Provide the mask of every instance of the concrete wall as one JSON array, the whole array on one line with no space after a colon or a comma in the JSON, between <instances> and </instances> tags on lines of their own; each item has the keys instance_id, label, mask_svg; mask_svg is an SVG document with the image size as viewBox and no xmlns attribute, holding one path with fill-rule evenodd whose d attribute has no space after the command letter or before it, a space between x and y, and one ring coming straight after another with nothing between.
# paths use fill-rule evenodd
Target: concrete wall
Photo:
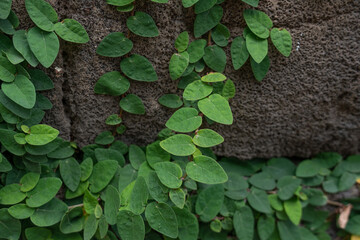
<instances>
[{"instance_id":1,"label":"concrete wall","mask_svg":"<svg viewBox=\"0 0 360 240\"><path fill-rule=\"evenodd\" d=\"M225 137L225 141L217 150L218 154L235 156L246 159L256 157L290 156L307 157L322 151L337 151L345 155L360 152L360 0L261 0L259 7L271 17L276 27L285 27L293 35L293 52L289 58L282 57L271 45L270 50L271 70L261 84L253 78L249 62L238 71L234 71L228 54L228 65L225 72L227 76L234 80L237 88L237 96L230 102L236 119L232 126L215 126L214 129L218 131ZM48 71L55 84L55 89L47 94L54 104L54 108L46 114L46 122L59 129L63 137L75 141L81 146L93 143L97 133L109 128L104 123L107 116L118 111L119 98L95 95L92 89L100 76L108 71L119 70L120 59L100 57L95 52L97 46L106 35L112 32L128 32L125 23L129 13L118 13L115 7L107 5L104 0L48 0L58 12L61 19L74 18L84 25L90 35L90 42L84 45L61 42L61 51L55 63ZM192 10L182 8L180 0L170 0L168 4L157 4L147 0L136 0L136 9L149 13L154 19L160 31L160 36L156 38L143 38L131 35L134 46L133 52L146 56L154 65L160 80L154 83L143 83L132 81L130 91L140 96L144 101L147 112L145 116L124 115L124 121L129 130L120 139L126 142L144 145L154 140L158 132L173 112L157 104L157 99L165 93L182 93L176 89L177 82L170 79L168 71L168 62L174 50L173 44L176 37L180 32L187 30L192 33L194 16ZM242 18L242 11L247 6L239 0L228 0L223 5L224 11L223 23L231 29L231 39L241 34L245 24ZM32 26L24 11L24 4L22 0L15 0L14 7L17 13L21 15L24 27ZM62 68L61 72L56 72L55 67ZM225 49L229 54L230 45Z\"/></svg>"}]
</instances>

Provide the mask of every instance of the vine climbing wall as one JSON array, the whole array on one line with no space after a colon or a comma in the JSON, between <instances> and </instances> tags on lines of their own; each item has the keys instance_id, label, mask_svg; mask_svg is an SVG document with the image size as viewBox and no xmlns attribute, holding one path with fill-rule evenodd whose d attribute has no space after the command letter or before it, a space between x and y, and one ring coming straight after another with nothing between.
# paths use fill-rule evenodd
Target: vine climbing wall
<instances>
[{"instance_id":1,"label":"vine climbing wall","mask_svg":"<svg viewBox=\"0 0 360 240\"><path fill-rule=\"evenodd\" d=\"M217 148L218 154L243 158L283 156L307 157L322 151L337 151L345 155L360 151L360 78L359 74L360 30L360 2L356 0L332 0L328 1L300 0L261 0L258 8L267 13L273 21L275 26L284 27L291 33L293 40L293 49L290 58L282 57L271 44L269 49L271 62L270 71L265 79L260 83L254 79L249 62L237 72L233 69L230 58L230 43L226 49L228 57L228 64L224 73L235 82L237 90L236 97L230 101L234 116L234 124L230 126L218 125L213 127L224 136L225 142ZM60 19L74 18L84 26L89 34L90 40L87 44L78 45L62 41L59 55L55 63L47 71L54 81L55 89L47 93L55 107L47 113L45 122L60 130L63 137L76 142L81 146L94 142L96 135L107 128L104 122L107 116L117 111L120 98L97 95L93 93L94 85L102 74L119 68L120 59L103 57L96 54L96 48L103 38L112 32L126 32L126 19L131 13L121 13L101 0L71 0L63 1L49 0L49 3L58 11ZM195 14L192 9L184 9L180 0L171 0L166 4L158 4L145 0L136 0L136 9L150 13L159 28L160 36L153 38L143 38L132 34L131 39L134 43L133 53L139 53L147 57L153 64L159 77L159 81L151 83L132 82L131 91L142 98L146 109L146 114L142 116L125 114L124 122L128 129L122 137L122 141L144 145L153 141L173 112L158 103L158 98L167 93L181 93L177 88L177 82L170 79L168 68L168 63L174 51L174 42L179 33L187 30L192 33ZM224 16L222 21L231 31L230 41L241 34L246 25L242 17L242 11L249 6L238 0L227 0L224 4ZM26 16L23 0L17 0L13 5L18 16ZM22 19L22 23L32 23Z\"/></svg>"}]
</instances>

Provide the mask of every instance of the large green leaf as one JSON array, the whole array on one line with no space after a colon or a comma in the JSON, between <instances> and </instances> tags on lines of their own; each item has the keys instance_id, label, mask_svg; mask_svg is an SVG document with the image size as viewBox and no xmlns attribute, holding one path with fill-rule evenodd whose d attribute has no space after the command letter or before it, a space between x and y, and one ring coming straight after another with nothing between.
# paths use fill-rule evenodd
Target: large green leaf
<instances>
[{"instance_id":1,"label":"large green leaf","mask_svg":"<svg viewBox=\"0 0 360 240\"><path fill-rule=\"evenodd\" d=\"M137 35L144 37L155 37L159 35L159 32L157 27L154 21L151 16L146 13L142 12L135 12L135 15L128 18L126 22L129 29L129 30Z\"/></svg>"},{"instance_id":2,"label":"large green leaf","mask_svg":"<svg viewBox=\"0 0 360 240\"><path fill-rule=\"evenodd\" d=\"M216 73L209 73L201 78L201 81L206 82L221 82L226 80L226 76L220 73L214 72Z\"/></svg>"},{"instance_id":3,"label":"large green leaf","mask_svg":"<svg viewBox=\"0 0 360 240\"><path fill-rule=\"evenodd\" d=\"M205 48L205 53L203 58L207 66L215 71L219 72L223 72L225 70L226 62L226 55L225 51L221 48L215 45L211 46L209 46Z\"/></svg>"},{"instance_id":4,"label":"large green leaf","mask_svg":"<svg viewBox=\"0 0 360 240\"><path fill-rule=\"evenodd\" d=\"M68 158L68 159L60 161L60 173L65 185L72 191L74 192L78 187L80 183L81 174L81 170L80 165L74 158Z\"/></svg>"},{"instance_id":5,"label":"large green leaf","mask_svg":"<svg viewBox=\"0 0 360 240\"><path fill-rule=\"evenodd\" d=\"M161 183L170 188L179 188L182 184L182 180L181 178L183 174L181 169L180 166L172 162L161 162L154 165L154 167L155 171L161 182Z\"/></svg>"},{"instance_id":6,"label":"large green leaf","mask_svg":"<svg viewBox=\"0 0 360 240\"><path fill-rule=\"evenodd\" d=\"M252 189L251 192L247 198L250 205L253 208L257 211L263 213L267 214L271 214L272 212L268 198L268 197L265 191L256 189Z\"/></svg>"},{"instance_id":7,"label":"large green leaf","mask_svg":"<svg viewBox=\"0 0 360 240\"><path fill-rule=\"evenodd\" d=\"M84 225L84 221L83 210L81 207L76 207L78 208L74 208L67 212L63 217L59 226L61 232L65 234L67 234L81 231L83 229Z\"/></svg>"},{"instance_id":8,"label":"large green leaf","mask_svg":"<svg viewBox=\"0 0 360 240\"><path fill-rule=\"evenodd\" d=\"M205 52L204 52L206 44L207 44L206 40L202 39L201 39L191 42L190 44L187 51L189 54L189 61L190 63L194 63L198 61L203 57Z\"/></svg>"},{"instance_id":9,"label":"large green leaf","mask_svg":"<svg viewBox=\"0 0 360 240\"><path fill-rule=\"evenodd\" d=\"M195 130L201 126L202 122L202 117L198 116L198 111L193 108L185 107L176 111L166 123L166 127L177 132L191 132Z\"/></svg>"},{"instance_id":10,"label":"large green leaf","mask_svg":"<svg viewBox=\"0 0 360 240\"><path fill-rule=\"evenodd\" d=\"M173 54L170 60L169 65L169 70L170 76L172 80L176 80L176 79L180 78L187 68L189 64L189 55L187 52L183 52L181 53L177 53Z\"/></svg>"},{"instance_id":11,"label":"large green leaf","mask_svg":"<svg viewBox=\"0 0 360 240\"><path fill-rule=\"evenodd\" d=\"M158 202L166 203L168 200L168 194L169 190L168 187L164 186L161 182L158 176L154 171L150 171L147 178L147 182L149 193L153 199L154 199Z\"/></svg>"},{"instance_id":12,"label":"large green leaf","mask_svg":"<svg viewBox=\"0 0 360 240\"><path fill-rule=\"evenodd\" d=\"M17 133L14 131L9 130L5 129L0 129L0 141L3 147L11 153L15 155L20 156L24 155L26 152L23 146L16 143L14 137Z\"/></svg>"},{"instance_id":13,"label":"large green leaf","mask_svg":"<svg viewBox=\"0 0 360 240\"><path fill-rule=\"evenodd\" d=\"M247 206L242 206L239 210L235 212L233 222L237 238L243 240L252 240L254 236L255 220L251 208Z\"/></svg>"},{"instance_id":14,"label":"large green leaf","mask_svg":"<svg viewBox=\"0 0 360 240\"><path fill-rule=\"evenodd\" d=\"M262 215L258 220L257 225L257 229L259 237L262 240L266 240L270 239L271 236L275 230L276 226L275 225L275 218L269 215Z\"/></svg>"},{"instance_id":15,"label":"large green leaf","mask_svg":"<svg viewBox=\"0 0 360 240\"><path fill-rule=\"evenodd\" d=\"M4 19L8 18L9 15L11 10L12 0L4 0L0 1L0 19Z\"/></svg>"},{"instance_id":16,"label":"large green leaf","mask_svg":"<svg viewBox=\"0 0 360 240\"><path fill-rule=\"evenodd\" d=\"M255 174L248 179L249 183L250 183L254 186L260 189L267 190L273 190L276 186L275 180L269 173L265 172L261 172L256 174Z\"/></svg>"},{"instance_id":17,"label":"large green leaf","mask_svg":"<svg viewBox=\"0 0 360 240\"><path fill-rule=\"evenodd\" d=\"M118 166L118 162L113 160L103 160L105 161L101 161L94 165L93 170L93 172L89 180L90 184L90 191L94 193L100 192L102 190L109 184L111 180L114 176L117 170Z\"/></svg>"},{"instance_id":18,"label":"large green leaf","mask_svg":"<svg viewBox=\"0 0 360 240\"><path fill-rule=\"evenodd\" d=\"M164 203L159 203L153 202L149 204L148 204L145 211L145 216L151 228L171 238L177 238L178 236L178 226L177 219L175 213L171 207Z\"/></svg>"},{"instance_id":19,"label":"large green leaf","mask_svg":"<svg viewBox=\"0 0 360 240\"><path fill-rule=\"evenodd\" d=\"M37 92L38 91L50 90L54 88L54 85L52 81L42 70L36 69L29 69L26 71L28 71L31 77L31 79L30 79L33 83Z\"/></svg>"},{"instance_id":20,"label":"large green leaf","mask_svg":"<svg viewBox=\"0 0 360 240\"><path fill-rule=\"evenodd\" d=\"M7 58L0 55L0 80L4 81L5 82L12 82L15 78L16 68Z\"/></svg>"},{"instance_id":21,"label":"large green leaf","mask_svg":"<svg viewBox=\"0 0 360 240\"><path fill-rule=\"evenodd\" d=\"M272 28L273 24L270 18L263 12L257 10L251 9L245 9L243 13L245 21L252 32L257 36L264 39L269 37L269 29Z\"/></svg>"},{"instance_id":22,"label":"large green leaf","mask_svg":"<svg viewBox=\"0 0 360 240\"><path fill-rule=\"evenodd\" d=\"M24 30L19 30L18 32L17 30L13 36L13 43L15 48L26 60L31 66L36 67L38 64L39 63L32 51L31 51L27 38L28 33Z\"/></svg>"},{"instance_id":23,"label":"large green leaf","mask_svg":"<svg viewBox=\"0 0 360 240\"><path fill-rule=\"evenodd\" d=\"M320 170L320 166L316 162L309 160L304 160L306 161L302 161L298 166L296 170L296 176L301 177L313 177L318 174Z\"/></svg>"},{"instance_id":24,"label":"large green leaf","mask_svg":"<svg viewBox=\"0 0 360 240\"><path fill-rule=\"evenodd\" d=\"M134 114L142 115L145 114L145 108L141 99L136 95L132 94L128 94L126 97L122 98L119 104L122 109L127 112Z\"/></svg>"},{"instance_id":25,"label":"large green leaf","mask_svg":"<svg viewBox=\"0 0 360 240\"><path fill-rule=\"evenodd\" d=\"M28 13L33 22L42 30L50 32L54 30L54 25L58 20L58 16L56 12L49 3L43 0L25 0L25 6Z\"/></svg>"},{"instance_id":26,"label":"large green leaf","mask_svg":"<svg viewBox=\"0 0 360 240\"><path fill-rule=\"evenodd\" d=\"M144 222L141 216L135 214L130 211L126 210L122 210L118 213L117 218L117 229L121 239L126 240L143 240L145 237L145 227Z\"/></svg>"},{"instance_id":27,"label":"large green leaf","mask_svg":"<svg viewBox=\"0 0 360 240\"><path fill-rule=\"evenodd\" d=\"M27 196L26 203L29 207L33 207L34 208L39 207L45 204L55 197L59 190L62 184L62 181L58 178L52 177L48 177L46 178L41 178L35 188L27 193Z\"/></svg>"},{"instance_id":28,"label":"large green leaf","mask_svg":"<svg viewBox=\"0 0 360 240\"><path fill-rule=\"evenodd\" d=\"M199 100L206 97L212 93L213 89L214 88L210 85L200 80L197 80L193 82L189 84L188 84L184 91L183 96L186 100L193 101Z\"/></svg>"},{"instance_id":29,"label":"large green leaf","mask_svg":"<svg viewBox=\"0 0 360 240\"><path fill-rule=\"evenodd\" d=\"M195 157L193 161L189 162L186 166L186 172L190 178L198 182L204 183L207 184L215 184L224 183L228 180L228 176L227 175L221 166L213 159L207 156L201 155L196 157Z\"/></svg>"},{"instance_id":30,"label":"large green leaf","mask_svg":"<svg viewBox=\"0 0 360 240\"><path fill-rule=\"evenodd\" d=\"M160 145L160 141L157 141L150 144L146 147L146 157L148 164L152 167L154 167L155 164L159 162L166 162L170 161L170 154L163 149L162 148Z\"/></svg>"},{"instance_id":31,"label":"large green leaf","mask_svg":"<svg viewBox=\"0 0 360 240\"><path fill-rule=\"evenodd\" d=\"M284 208L286 213L291 221L296 225L298 225L300 222L302 215L302 205L300 201L297 197L292 197L294 198L284 201Z\"/></svg>"},{"instance_id":32,"label":"large green leaf","mask_svg":"<svg viewBox=\"0 0 360 240\"><path fill-rule=\"evenodd\" d=\"M206 148L215 146L222 143L224 140L222 136L216 132L210 129L200 129L193 138L193 141L197 146Z\"/></svg>"},{"instance_id":33,"label":"large green leaf","mask_svg":"<svg viewBox=\"0 0 360 240\"><path fill-rule=\"evenodd\" d=\"M106 36L99 45L96 50L96 53L102 56L113 57L120 57L130 52L133 47L133 45L132 41L125 37L123 33L119 32L113 32Z\"/></svg>"},{"instance_id":34,"label":"large green leaf","mask_svg":"<svg viewBox=\"0 0 360 240\"><path fill-rule=\"evenodd\" d=\"M165 150L171 154L175 155L176 156L187 156L191 155L195 152L196 148L192 141L192 139L189 135L181 134L177 134L175 135L170 137L160 142L160 146Z\"/></svg>"},{"instance_id":35,"label":"large green leaf","mask_svg":"<svg viewBox=\"0 0 360 240\"><path fill-rule=\"evenodd\" d=\"M26 119L30 118L31 111L29 110L31 109L27 109L20 106L14 102L5 95L1 89L0 92L0 103L7 109L16 115L22 118Z\"/></svg>"},{"instance_id":36,"label":"large green leaf","mask_svg":"<svg viewBox=\"0 0 360 240\"><path fill-rule=\"evenodd\" d=\"M228 102L225 98L218 94L211 94L210 97L203 99L198 102L198 106L200 110L205 116L214 121L220 123L228 125L231 125L233 122L233 116Z\"/></svg>"},{"instance_id":37,"label":"large green leaf","mask_svg":"<svg viewBox=\"0 0 360 240\"><path fill-rule=\"evenodd\" d=\"M11 216L17 219L24 219L28 218L35 213L35 209L29 207L24 204L16 204L18 205L14 205L9 208L8 211Z\"/></svg>"},{"instance_id":38,"label":"large green leaf","mask_svg":"<svg viewBox=\"0 0 360 240\"><path fill-rule=\"evenodd\" d=\"M180 188L178 189L171 189L169 193L169 196L171 200L175 205L176 206L181 209L184 208L186 195L184 191Z\"/></svg>"},{"instance_id":39,"label":"large green leaf","mask_svg":"<svg viewBox=\"0 0 360 240\"><path fill-rule=\"evenodd\" d=\"M37 173L30 172L26 174L20 179L20 183L21 187L20 190L23 192L27 192L33 189L37 184L40 178L40 174L38 173Z\"/></svg>"},{"instance_id":40,"label":"large green leaf","mask_svg":"<svg viewBox=\"0 0 360 240\"><path fill-rule=\"evenodd\" d=\"M0 204L3 205L12 205L16 204L20 202L26 198L26 194L20 191L20 185L15 183L13 184L7 185L0 189Z\"/></svg>"},{"instance_id":41,"label":"large green leaf","mask_svg":"<svg viewBox=\"0 0 360 240\"><path fill-rule=\"evenodd\" d=\"M40 28L35 27L31 29L30 29L27 37L30 48L39 62L46 68L50 67L52 65L56 58L58 54L59 50L59 42L58 38L55 33L42 31ZM38 0L41 1L43 0Z\"/></svg>"},{"instance_id":42,"label":"large green leaf","mask_svg":"<svg viewBox=\"0 0 360 240\"><path fill-rule=\"evenodd\" d=\"M30 109L34 107L36 100L36 95L35 88L32 82L26 77L22 75L17 75L14 81L10 83L2 83L1 87L3 91L4 94L10 99L21 106L27 109Z\"/></svg>"},{"instance_id":43,"label":"large green leaf","mask_svg":"<svg viewBox=\"0 0 360 240\"><path fill-rule=\"evenodd\" d=\"M141 81L150 82L157 81L158 77L152 65L147 58L137 54L134 54L129 57L122 60L120 64L121 69L124 74L130 78L134 80Z\"/></svg>"},{"instance_id":44,"label":"large green leaf","mask_svg":"<svg viewBox=\"0 0 360 240\"><path fill-rule=\"evenodd\" d=\"M70 19L65 19L55 24L54 29L58 36L67 41L77 43L85 43L89 41L89 37L86 31L82 25L78 22L76 20Z\"/></svg>"},{"instance_id":45,"label":"large green leaf","mask_svg":"<svg viewBox=\"0 0 360 240\"><path fill-rule=\"evenodd\" d=\"M40 227L44 227L51 226L61 221L61 220L63 216L68 210L68 206L58 198L53 198L51 201L44 205L39 208L36 209L34 213L30 218L31 222L35 225Z\"/></svg>"},{"instance_id":46,"label":"large green leaf","mask_svg":"<svg viewBox=\"0 0 360 240\"><path fill-rule=\"evenodd\" d=\"M21 225L20 221L14 218L8 213L8 209L4 208L3 208L1 209L0 210L0 238L11 240L17 240L20 238L21 230Z\"/></svg>"},{"instance_id":47,"label":"large green leaf","mask_svg":"<svg viewBox=\"0 0 360 240\"><path fill-rule=\"evenodd\" d=\"M221 47L225 47L227 46L229 42L228 40L230 37L230 30L224 25L220 23L212 30L211 38L216 44L217 45Z\"/></svg>"},{"instance_id":48,"label":"large green leaf","mask_svg":"<svg viewBox=\"0 0 360 240\"><path fill-rule=\"evenodd\" d=\"M246 46L248 51L252 58L256 63L260 63L264 60L268 53L268 43L267 39L263 39L259 38L254 34L252 33L250 33L246 35Z\"/></svg>"},{"instance_id":49,"label":"large green leaf","mask_svg":"<svg viewBox=\"0 0 360 240\"><path fill-rule=\"evenodd\" d=\"M281 240L297 240L301 239L299 228L291 222L289 221L279 221L278 220L277 225Z\"/></svg>"},{"instance_id":50,"label":"large green leaf","mask_svg":"<svg viewBox=\"0 0 360 240\"><path fill-rule=\"evenodd\" d=\"M182 209L175 207L173 207L174 212L175 212L178 224L178 238L181 240L196 240L198 239L199 229L199 224L197 219L195 215L193 214L187 209L186 208Z\"/></svg>"},{"instance_id":51,"label":"large green leaf","mask_svg":"<svg viewBox=\"0 0 360 240\"><path fill-rule=\"evenodd\" d=\"M140 176L140 173L138 177L138 178L126 187L121 193L121 205L125 207L129 210L136 214L141 214L144 212L148 199L148 194L149 196L148 189L144 177Z\"/></svg>"},{"instance_id":52,"label":"large green leaf","mask_svg":"<svg viewBox=\"0 0 360 240\"><path fill-rule=\"evenodd\" d=\"M30 128L30 132L29 134L25 136L25 139L28 144L37 146L41 145L45 145L55 140L59 133L59 131L47 125L41 124L37 124L39 125L35 125Z\"/></svg>"},{"instance_id":53,"label":"large green leaf","mask_svg":"<svg viewBox=\"0 0 360 240\"><path fill-rule=\"evenodd\" d=\"M208 222L210 222L219 213L224 201L224 189L222 184L215 184L217 185L212 185L206 188L200 192L196 201L195 209L196 213L201 216L200 217L201 221Z\"/></svg>"},{"instance_id":54,"label":"large green leaf","mask_svg":"<svg viewBox=\"0 0 360 240\"><path fill-rule=\"evenodd\" d=\"M133 168L138 170L141 164L146 161L146 157L144 152L139 146L135 145L130 145L129 150L129 160Z\"/></svg>"},{"instance_id":55,"label":"large green leaf","mask_svg":"<svg viewBox=\"0 0 360 240\"><path fill-rule=\"evenodd\" d=\"M294 194L301 183L301 179L297 179L296 177L292 176L284 176L278 180L277 186L278 190L278 195L281 200L289 200Z\"/></svg>"},{"instance_id":56,"label":"large green leaf","mask_svg":"<svg viewBox=\"0 0 360 240\"><path fill-rule=\"evenodd\" d=\"M196 38L200 37L204 34L209 31L217 25L220 21L223 15L223 8L217 5L215 5L215 6L207 11L201 13L197 15L194 24L194 34Z\"/></svg>"},{"instance_id":57,"label":"large green leaf","mask_svg":"<svg viewBox=\"0 0 360 240\"><path fill-rule=\"evenodd\" d=\"M271 39L274 45L278 50L281 54L287 57L290 55L292 48L292 39L290 34L286 29L282 29L274 28L271 31Z\"/></svg>"},{"instance_id":58,"label":"large green leaf","mask_svg":"<svg viewBox=\"0 0 360 240\"><path fill-rule=\"evenodd\" d=\"M104 208L104 214L107 222L111 225L112 225L116 224L117 220L118 211L120 207L120 197L119 193L116 188L111 185L109 185L106 190L105 194L106 196Z\"/></svg>"}]
</instances>

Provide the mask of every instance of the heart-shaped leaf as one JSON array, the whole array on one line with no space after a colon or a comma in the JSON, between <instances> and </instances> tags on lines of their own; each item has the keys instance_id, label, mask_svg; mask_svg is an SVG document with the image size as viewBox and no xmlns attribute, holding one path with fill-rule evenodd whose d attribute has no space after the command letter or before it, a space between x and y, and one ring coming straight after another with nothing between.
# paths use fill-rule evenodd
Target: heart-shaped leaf
<instances>
[{"instance_id":1,"label":"heart-shaped leaf","mask_svg":"<svg viewBox=\"0 0 360 240\"><path fill-rule=\"evenodd\" d=\"M240 69L247 60L249 57L249 53L247 49L245 40L243 37L239 36L234 39L231 45L231 54L233 66L235 70L236 70Z\"/></svg>"},{"instance_id":2,"label":"heart-shaped leaf","mask_svg":"<svg viewBox=\"0 0 360 240\"><path fill-rule=\"evenodd\" d=\"M257 37L262 38L264 39L269 37L269 29L272 28L273 24L270 18L263 12L257 10L251 9L245 9L243 13L245 21L250 29Z\"/></svg>"},{"instance_id":3,"label":"heart-shaped leaf","mask_svg":"<svg viewBox=\"0 0 360 240\"><path fill-rule=\"evenodd\" d=\"M54 28L57 35L66 41L77 43L86 43L89 41L89 37L86 31L82 25L78 22L76 20L70 19L64 19L64 20L55 24Z\"/></svg>"},{"instance_id":4,"label":"heart-shaped leaf","mask_svg":"<svg viewBox=\"0 0 360 240\"><path fill-rule=\"evenodd\" d=\"M216 122L224 124L229 125L233 123L233 116L228 102L225 98L218 94L211 94L210 97L203 99L198 102L198 106L201 112L210 119Z\"/></svg>"},{"instance_id":5,"label":"heart-shaped leaf","mask_svg":"<svg viewBox=\"0 0 360 240\"><path fill-rule=\"evenodd\" d=\"M176 111L166 123L166 127L167 127L177 132L190 132L195 130L202 125L202 118L198 115L198 111L193 108L185 107Z\"/></svg>"},{"instance_id":6,"label":"heart-shaped leaf","mask_svg":"<svg viewBox=\"0 0 360 240\"><path fill-rule=\"evenodd\" d=\"M222 143L224 140L222 136L216 132L210 129L200 129L193 138L193 141L197 146L206 148L215 146Z\"/></svg>"},{"instance_id":7,"label":"heart-shaped leaf","mask_svg":"<svg viewBox=\"0 0 360 240\"><path fill-rule=\"evenodd\" d=\"M120 66L123 73L130 78L134 80L141 81L150 82L157 81L158 77L152 65L147 58L144 57L136 54L134 54L129 57L121 61Z\"/></svg>"},{"instance_id":8,"label":"heart-shaped leaf","mask_svg":"<svg viewBox=\"0 0 360 240\"><path fill-rule=\"evenodd\" d=\"M268 53L268 43L267 39L263 39L259 38L255 35L252 33L250 33L246 35L246 46L249 53L253 59L256 63L261 63L267 55Z\"/></svg>"},{"instance_id":9,"label":"heart-shaped leaf","mask_svg":"<svg viewBox=\"0 0 360 240\"><path fill-rule=\"evenodd\" d=\"M15 48L25 59L31 66L36 67L38 64L39 63L35 56L31 50L29 45L27 37L28 33L24 30L18 30L20 31L16 31L13 36L13 43Z\"/></svg>"},{"instance_id":10,"label":"heart-shaped leaf","mask_svg":"<svg viewBox=\"0 0 360 240\"><path fill-rule=\"evenodd\" d=\"M2 83L1 87L3 91L4 94L10 99L21 106L27 109L30 109L34 107L36 100L36 95L35 88L32 82L26 77L22 75L17 75L14 81L10 83Z\"/></svg>"},{"instance_id":11,"label":"heart-shaped leaf","mask_svg":"<svg viewBox=\"0 0 360 240\"><path fill-rule=\"evenodd\" d=\"M176 216L174 212L171 207L164 203L159 203L153 202L149 204L146 206L145 216L151 228L171 238L177 238L178 234L178 225Z\"/></svg>"},{"instance_id":12,"label":"heart-shaped leaf","mask_svg":"<svg viewBox=\"0 0 360 240\"><path fill-rule=\"evenodd\" d=\"M141 115L145 114L145 108L143 104L141 99L137 96L133 94L128 94L127 96L121 99L120 103L120 107L125 111L133 114L137 114Z\"/></svg>"},{"instance_id":13,"label":"heart-shaped leaf","mask_svg":"<svg viewBox=\"0 0 360 240\"><path fill-rule=\"evenodd\" d=\"M59 133L59 131L47 125L41 124L37 124L39 125L35 125L30 128L30 134L26 135L25 139L28 144L37 146L44 145L45 145L55 140Z\"/></svg>"},{"instance_id":14,"label":"heart-shaped leaf","mask_svg":"<svg viewBox=\"0 0 360 240\"><path fill-rule=\"evenodd\" d=\"M62 182L59 178L53 177L47 177L45 178L41 178L35 188L29 192L27 192L27 197L26 202L27 206L34 208L40 207L50 201L51 201L51 199L55 197L59 190L62 184Z\"/></svg>"},{"instance_id":15,"label":"heart-shaped leaf","mask_svg":"<svg viewBox=\"0 0 360 240\"><path fill-rule=\"evenodd\" d=\"M127 26L131 32L135 33L137 35L144 37L154 37L159 36L159 32L157 27L154 21L151 16L146 13L142 12L136 12L134 16L127 18Z\"/></svg>"},{"instance_id":16,"label":"heart-shaped leaf","mask_svg":"<svg viewBox=\"0 0 360 240\"><path fill-rule=\"evenodd\" d=\"M200 37L204 34L209 31L217 25L220 21L223 15L223 8L218 5L215 5L215 6L208 10L197 15L194 24L194 34L196 38Z\"/></svg>"},{"instance_id":17,"label":"heart-shaped leaf","mask_svg":"<svg viewBox=\"0 0 360 240\"><path fill-rule=\"evenodd\" d=\"M173 189L179 188L182 184L181 176L183 175L180 166L172 162L161 162L154 165L154 168L158 177L161 182L161 183L170 188L175 188Z\"/></svg>"},{"instance_id":18,"label":"heart-shaped leaf","mask_svg":"<svg viewBox=\"0 0 360 240\"><path fill-rule=\"evenodd\" d=\"M180 78L185 71L189 64L189 55L187 52L183 52L181 53L177 53L173 54L170 60L169 64L169 68L170 76L172 80L176 80L176 79Z\"/></svg>"},{"instance_id":19,"label":"heart-shaped leaf","mask_svg":"<svg viewBox=\"0 0 360 240\"><path fill-rule=\"evenodd\" d=\"M25 6L28 13L32 21L41 29L45 31L50 32L54 30L54 25L58 20L58 16L56 12L49 3L43 0L25 0Z\"/></svg>"},{"instance_id":20,"label":"heart-shaped leaf","mask_svg":"<svg viewBox=\"0 0 360 240\"><path fill-rule=\"evenodd\" d=\"M113 32L106 36L102 41L97 48L96 53L102 56L113 57L120 57L130 52L133 47L133 45L132 41L125 37L123 33L119 32Z\"/></svg>"},{"instance_id":21,"label":"heart-shaped leaf","mask_svg":"<svg viewBox=\"0 0 360 240\"><path fill-rule=\"evenodd\" d=\"M123 94L128 90L130 86L130 82L125 77L121 75L121 73L117 71L112 71L114 72L109 72L102 75L95 85L94 90L95 93L100 94L105 94L113 96L119 96Z\"/></svg>"}]
</instances>

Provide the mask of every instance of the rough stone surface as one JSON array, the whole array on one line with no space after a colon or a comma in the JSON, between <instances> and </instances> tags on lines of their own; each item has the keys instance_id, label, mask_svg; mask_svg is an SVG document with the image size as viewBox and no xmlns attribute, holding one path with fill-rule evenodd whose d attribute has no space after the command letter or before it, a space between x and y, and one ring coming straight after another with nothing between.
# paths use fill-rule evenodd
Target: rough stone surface
<instances>
[{"instance_id":1,"label":"rough stone surface","mask_svg":"<svg viewBox=\"0 0 360 240\"><path fill-rule=\"evenodd\" d=\"M225 138L225 143L216 149L218 154L242 158L284 156L308 157L322 151L336 151L345 155L360 152L360 30L360 0L261 0L259 7L271 17L276 27L284 27L289 30L293 38L293 52L289 58L282 57L272 45L270 49L271 70L261 84L252 77L249 63L236 72L232 67L229 52L230 44L226 49L228 56L228 63L225 73L235 82L237 89L237 96L230 102L236 118L232 126L214 126ZM104 123L107 116L120 110L118 104L120 98L95 95L92 90L98 78L103 74L109 71L119 70L120 58L107 58L96 55L95 51L97 46L106 35L112 32L128 32L125 23L129 13L118 13L116 8L108 5L102 0L49 0L59 14L60 19L74 18L84 25L90 35L90 42L84 45L61 42L61 51L54 65L47 71L51 76L55 84L55 89L47 93L54 105L53 109L47 113L46 122L61 130L62 136L76 142L81 146L92 143L98 133L109 128ZM191 10L182 8L180 0L170 0L168 4L159 4L146 0L136 0L136 9L150 14L154 19L160 31L160 38L143 38L130 34L135 47L132 52L144 55L152 62L159 76L159 81L154 83L131 82L130 92L135 93L143 99L147 112L145 116L124 115L124 121L129 131L120 138L125 142L143 145L153 141L172 112L158 104L157 99L165 93L182 93L176 89L177 82L170 79L167 64L174 50L173 44L177 35L185 29L192 33L194 15ZM224 6L224 17L222 22L231 29L231 39L241 34L245 24L242 18L242 10L248 6L238 0L227 0ZM15 0L14 7L17 13L21 16L24 27L32 26L25 12L23 0Z\"/></svg>"}]
</instances>

